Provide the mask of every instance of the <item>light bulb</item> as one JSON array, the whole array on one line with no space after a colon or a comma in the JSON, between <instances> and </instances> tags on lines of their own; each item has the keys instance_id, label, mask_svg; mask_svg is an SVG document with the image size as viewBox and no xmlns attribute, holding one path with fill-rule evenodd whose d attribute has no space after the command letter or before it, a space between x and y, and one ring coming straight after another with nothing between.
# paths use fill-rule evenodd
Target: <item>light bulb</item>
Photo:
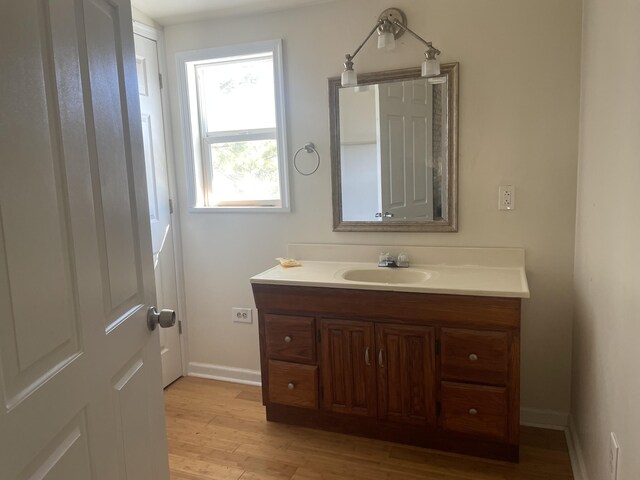
<instances>
[{"instance_id":1,"label":"light bulb","mask_svg":"<svg viewBox=\"0 0 640 480\"><path fill-rule=\"evenodd\" d=\"M440 62L435 58L431 59L426 59L422 64L422 77L428 77L440 75Z\"/></svg>"},{"instance_id":2,"label":"light bulb","mask_svg":"<svg viewBox=\"0 0 640 480\"><path fill-rule=\"evenodd\" d=\"M394 34L390 31L381 31L378 36L378 49L383 49L389 51L395 49L395 38Z\"/></svg>"},{"instance_id":3,"label":"light bulb","mask_svg":"<svg viewBox=\"0 0 640 480\"><path fill-rule=\"evenodd\" d=\"M357 84L357 76L356 72L352 69L346 69L342 72L341 79L341 85L344 87L356 86Z\"/></svg>"}]
</instances>

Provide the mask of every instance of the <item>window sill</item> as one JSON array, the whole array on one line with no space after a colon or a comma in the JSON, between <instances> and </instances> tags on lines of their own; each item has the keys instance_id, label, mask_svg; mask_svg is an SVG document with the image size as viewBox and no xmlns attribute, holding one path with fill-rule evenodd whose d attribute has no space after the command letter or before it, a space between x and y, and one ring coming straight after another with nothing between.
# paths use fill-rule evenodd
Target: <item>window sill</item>
<instances>
[{"instance_id":1,"label":"window sill","mask_svg":"<svg viewBox=\"0 0 640 480\"><path fill-rule=\"evenodd\" d=\"M217 213L232 214L255 213L290 213L290 207L244 207L240 206L232 207L212 207L198 206L196 207L190 207L188 210L189 213Z\"/></svg>"}]
</instances>

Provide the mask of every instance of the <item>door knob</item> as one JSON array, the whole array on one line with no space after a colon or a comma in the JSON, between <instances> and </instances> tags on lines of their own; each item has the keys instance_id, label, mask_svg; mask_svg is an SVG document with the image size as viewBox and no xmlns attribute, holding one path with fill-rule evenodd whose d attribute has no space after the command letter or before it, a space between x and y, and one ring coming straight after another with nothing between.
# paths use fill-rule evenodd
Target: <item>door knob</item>
<instances>
[{"instance_id":1,"label":"door knob","mask_svg":"<svg viewBox=\"0 0 640 480\"><path fill-rule=\"evenodd\" d=\"M167 309L163 309L159 312L157 312L155 307L151 306L148 310L147 315L147 324L150 331L154 331L157 325L163 328L169 328L174 326L176 321L176 315L174 310Z\"/></svg>"}]
</instances>

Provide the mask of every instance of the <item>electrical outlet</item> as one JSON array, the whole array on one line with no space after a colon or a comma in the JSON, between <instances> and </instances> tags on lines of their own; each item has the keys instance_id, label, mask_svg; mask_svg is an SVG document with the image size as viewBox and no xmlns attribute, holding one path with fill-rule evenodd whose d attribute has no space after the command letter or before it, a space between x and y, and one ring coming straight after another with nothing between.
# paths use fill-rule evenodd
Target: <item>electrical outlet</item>
<instances>
[{"instance_id":1,"label":"electrical outlet","mask_svg":"<svg viewBox=\"0 0 640 480\"><path fill-rule=\"evenodd\" d=\"M611 432L610 437L609 467L610 476L610 480L617 480L619 451L620 449L617 439L614 432Z\"/></svg>"},{"instance_id":2,"label":"electrical outlet","mask_svg":"<svg viewBox=\"0 0 640 480\"><path fill-rule=\"evenodd\" d=\"M252 308L244 308L232 307L232 321L238 323L246 323L250 324L254 322L252 322Z\"/></svg>"},{"instance_id":3,"label":"electrical outlet","mask_svg":"<svg viewBox=\"0 0 640 480\"><path fill-rule=\"evenodd\" d=\"M499 188L499 200L498 204L499 210L515 210L515 187L512 185L501 185Z\"/></svg>"}]
</instances>

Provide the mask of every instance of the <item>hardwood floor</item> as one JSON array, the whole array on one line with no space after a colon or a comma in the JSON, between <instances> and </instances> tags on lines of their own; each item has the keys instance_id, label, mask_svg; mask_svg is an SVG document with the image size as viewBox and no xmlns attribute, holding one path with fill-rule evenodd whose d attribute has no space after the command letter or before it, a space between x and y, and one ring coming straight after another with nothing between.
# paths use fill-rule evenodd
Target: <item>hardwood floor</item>
<instances>
[{"instance_id":1,"label":"hardwood floor","mask_svg":"<svg viewBox=\"0 0 640 480\"><path fill-rule=\"evenodd\" d=\"M212 479L255 480L342 480L351 479L374 480L385 479L426 480L573 480L569 458L563 432L522 427L521 462L517 464L488 460L368 439L266 422L260 388L188 377L177 381L166 390L165 395L171 480L208 480Z\"/></svg>"}]
</instances>

